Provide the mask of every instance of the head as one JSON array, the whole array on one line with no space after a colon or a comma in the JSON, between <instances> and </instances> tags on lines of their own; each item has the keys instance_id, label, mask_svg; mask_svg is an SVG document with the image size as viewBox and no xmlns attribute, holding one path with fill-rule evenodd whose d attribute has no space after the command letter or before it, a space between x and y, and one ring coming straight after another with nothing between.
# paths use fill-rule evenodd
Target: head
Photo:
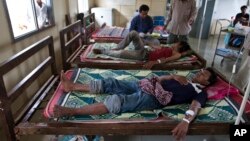
<instances>
[{"instance_id":1,"label":"head","mask_svg":"<svg viewBox=\"0 0 250 141\"><path fill-rule=\"evenodd\" d=\"M192 81L196 83L198 83L202 85L207 86L211 85L215 83L217 79L217 75L216 74L212 68L205 68L207 69L202 69L197 73L196 74Z\"/></svg>"},{"instance_id":2,"label":"head","mask_svg":"<svg viewBox=\"0 0 250 141\"><path fill-rule=\"evenodd\" d=\"M173 45L173 49L179 52L180 53L185 52L189 50L190 50L190 46L187 42L183 41L180 41L178 42Z\"/></svg>"},{"instance_id":3,"label":"head","mask_svg":"<svg viewBox=\"0 0 250 141\"><path fill-rule=\"evenodd\" d=\"M150 8L146 5L144 4L140 6L139 9L140 16L143 18L147 17L149 9Z\"/></svg>"},{"instance_id":4,"label":"head","mask_svg":"<svg viewBox=\"0 0 250 141\"><path fill-rule=\"evenodd\" d=\"M248 6L244 5L242 6L241 7L241 11L242 13L246 13L247 7Z\"/></svg>"},{"instance_id":5,"label":"head","mask_svg":"<svg viewBox=\"0 0 250 141\"><path fill-rule=\"evenodd\" d=\"M42 0L36 0L36 1L38 5L42 5Z\"/></svg>"}]
</instances>

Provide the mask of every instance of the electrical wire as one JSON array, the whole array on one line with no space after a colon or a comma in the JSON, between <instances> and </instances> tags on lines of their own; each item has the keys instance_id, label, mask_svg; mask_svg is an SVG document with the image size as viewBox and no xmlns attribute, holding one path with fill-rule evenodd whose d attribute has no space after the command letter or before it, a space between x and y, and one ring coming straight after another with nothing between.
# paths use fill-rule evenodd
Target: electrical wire
<instances>
[{"instance_id":1,"label":"electrical wire","mask_svg":"<svg viewBox=\"0 0 250 141\"><path fill-rule=\"evenodd\" d=\"M243 45L241 47L241 49L240 49L235 62L232 69L232 73L229 80L227 94L226 94L228 98L231 87L232 80L236 72L236 67L238 66L236 66L239 61L239 60L244 48L244 46L243 46L246 40L247 36L247 34L245 34L244 39Z\"/></svg>"}]
</instances>

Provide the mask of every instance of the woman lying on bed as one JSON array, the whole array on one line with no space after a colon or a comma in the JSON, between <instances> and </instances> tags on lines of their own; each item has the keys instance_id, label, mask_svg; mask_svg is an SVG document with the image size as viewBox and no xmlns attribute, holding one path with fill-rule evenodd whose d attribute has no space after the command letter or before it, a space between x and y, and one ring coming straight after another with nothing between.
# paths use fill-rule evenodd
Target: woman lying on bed
<instances>
[{"instance_id":1,"label":"woman lying on bed","mask_svg":"<svg viewBox=\"0 0 250 141\"><path fill-rule=\"evenodd\" d=\"M54 108L54 117L70 116L79 115L97 115L109 113L117 114L127 112L132 112L144 110L149 110L161 108L165 106L171 105L191 102L190 108L186 112L186 114L182 121L172 130L173 135L175 136L177 140L183 139L185 137L188 130L189 124L196 116L199 110L199 108L205 105L207 98L207 93L202 89L206 86L213 84L216 80L216 73L210 68L202 70L195 75L192 80L187 80L187 78L183 76L173 75L167 75L158 77L154 77L150 79L143 79L138 82L136 81L117 80L113 78L109 78L100 80L93 80L88 84L81 84L72 82L67 79L63 72L61 74L61 80L64 91L68 92L71 91L81 91L99 94L103 93L110 94L103 102L97 103L79 108L72 108L64 107L57 105Z\"/></svg>"},{"instance_id":2,"label":"woman lying on bed","mask_svg":"<svg viewBox=\"0 0 250 141\"><path fill-rule=\"evenodd\" d=\"M179 42L175 44L170 48L171 47L165 47L149 45L151 48L152 46L151 50L149 50L144 47L145 45L139 35L136 31L131 31L117 46L117 48L111 50L105 49L93 49L94 54L103 54L114 57L119 58L127 59L131 59L143 61L145 60L148 61L144 66L144 68L148 69L152 68L155 64L159 64L168 62L179 59L182 55L183 54L190 50L190 45L186 42ZM135 48L136 49L132 51L130 50L124 50L130 43L132 41Z\"/></svg>"}]
</instances>

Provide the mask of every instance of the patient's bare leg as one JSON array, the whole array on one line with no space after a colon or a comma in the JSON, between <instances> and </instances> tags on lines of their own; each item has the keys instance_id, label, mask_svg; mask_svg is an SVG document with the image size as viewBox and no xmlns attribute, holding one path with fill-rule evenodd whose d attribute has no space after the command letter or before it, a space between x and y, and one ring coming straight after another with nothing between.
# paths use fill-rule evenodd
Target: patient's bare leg
<instances>
[{"instance_id":1,"label":"patient's bare leg","mask_svg":"<svg viewBox=\"0 0 250 141\"><path fill-rule=\"evenodd\" d=\"M61 83L63 87L63 89L65 92L74 91L78 91L89 92L89 86L88 84L84 84L74 83L68 79L65 75L63 71L61 71Z\"/></svg>"},{"instance_id":2,"label":"patient's bare leg","mask_svg":"<svg viewBox=\"0 0 250 141\"><path fill-rule=\"evenodd\" d=\"M103 103L98 103L89 105L79 108L73 108L65 107L57 105L55 105L53 113L55 118L60 117L66 116L83 115L99 115L109 113L109 112L106 107Z\"/></svg>"}]
</instances>

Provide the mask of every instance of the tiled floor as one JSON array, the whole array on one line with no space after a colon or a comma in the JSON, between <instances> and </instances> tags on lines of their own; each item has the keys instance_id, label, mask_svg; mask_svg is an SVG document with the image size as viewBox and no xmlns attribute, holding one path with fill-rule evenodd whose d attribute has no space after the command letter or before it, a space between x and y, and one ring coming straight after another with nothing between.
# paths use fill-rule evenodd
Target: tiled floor
<instances>
[{"instance_id":1,"label":"tiled floor","mask_svg":"<svg viewBox=\"0 0 250 141\"><path fill-rule=\"evenodd\" d=\"M203 39L201 40L199 52L198 51L198 39L194 38L190 38L190 44L194 50L198 52L198 54L199 54L207 60L207 66L210 67L212 63L215 52L216 45L218 40L218 36L211 36L207 39ZM223 57L217 56L216 55L214 62L214 66L212 66L222 73L228 78L230 78L232 70L233 64L236 62L226 59L225 60L222 64L222 66L220 65L222 58ZM218 47L223 47L225 46L224 42L224 38L222 37L221 36Z\"/></svg>"}]
</instances>

